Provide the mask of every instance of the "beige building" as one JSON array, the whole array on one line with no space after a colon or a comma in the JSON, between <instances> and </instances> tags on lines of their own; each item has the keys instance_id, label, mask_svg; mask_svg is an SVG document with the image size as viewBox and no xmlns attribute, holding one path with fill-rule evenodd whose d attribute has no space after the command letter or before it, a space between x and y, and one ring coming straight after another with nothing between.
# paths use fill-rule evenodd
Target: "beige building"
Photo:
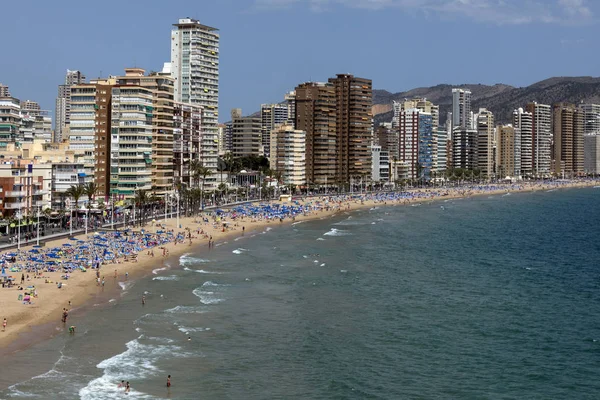
<instances>
[{"instance_id":1,"label":"beige building","mask_svg":"<svg viewBox=\"0 0 600 400\"><path fill-rule=\"evenodd\" d=\"M521 171L520 139L519 134L519 130L510 125L500 125L496 127L497 147L496 153L497 161L497 177L502 179L507 177L516 178L520 177Z\"/></svg>"},{"instance_id":2,"label":"beige building","mask_svg":"<svg viewBox=\"0 0 600 400\"><path fill-rule=\"evenodd\" d=\"M600 174L600 133L591 133L584 136L584 172L590 174Z\"/></svg>"},{"instance_id":3,"label":"beige building","mask_svg":"<svg viewBox=\"0 0 600 400\"><path fill-rule=\"evenodd\" d=\"M571 175L583 172L584 168L584 112L573 104L563 103L553 104L553 172L558 175L566 174Z\"/></svg>"},{"instance_id":4,"label":"beige building","mask_svg":"<svg viewBox=\"0 0 600 400\"><path fill-rule=\"evenodd\" d=\"M291 125L280 125L271 132L270 145L270 168L282 173L282 180L285 185L301 186L306 184L306 132L299 130L295 130Z\"/></svg>"}]
</instances>

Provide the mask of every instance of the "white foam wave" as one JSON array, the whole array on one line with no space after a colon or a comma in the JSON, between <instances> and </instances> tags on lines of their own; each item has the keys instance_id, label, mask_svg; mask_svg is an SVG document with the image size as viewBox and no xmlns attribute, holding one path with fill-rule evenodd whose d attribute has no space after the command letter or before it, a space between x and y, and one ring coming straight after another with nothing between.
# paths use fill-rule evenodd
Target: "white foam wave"
<instances>
[{"instance_id":1,"label":"white foam wave","mask_svg":"<svg viewBox=\"0 0 600 400\"><path fill-rule=\"evenodd\" d=\"M211 329L209 328L197 327L193 327L179 326L178 329L180 331L183 333L187 334L193 332L203 332L208 331Z\"/></svg>"},{"instance_id":2,"label":"white foam wave","mask_svg":"<svg viewBox=\"0 0 600 400\"><path fill-rule=\"evenodd\" d=\"M325 241L325 239L323 238L318 238L315 240L320 241Z\"/></svg>"},{"instance_id":3,"label":"white foam wave","mask_svg":"<svg viewBox=\"0 0 600 400\"><path fill-rule=\"evenodd\" d=\"M129 281L125 281L127 282L119 282L119 285L124 292L131 288L133 286L133 282Z\"/></svg>"},{"instance_id":4,"label":"white foam wave","mask_svg":"<svg viewBox=\"0 0 600 400\"><path fill-rule=\"evenodd\" d=\"M165 310L165 313L180 314L200 314L205 312L201 310L196 307L190 306L180 306L182 305L169 309Z\"/></svg>"},{"instance_id":5,"label":"white foam wave","mask_svg":"<svg viewBox=\"0 0 600 400\"><path fill-rule=\"evenodd\" d=\"M195 257L191 257L191 253L187 253L183 255L182 255L179 260L179 264L182 266L197 264L202 263L209 263L212 261L204 259Z\"/></svg>"},{"instance_id":6,"label":"white foam wave","mask_svg":"<svg viewBox=\"0 0 600 400\"><path fill-rule=\"evenodd\" d=\"M164 267L162 268L158 268L153 270L152 273L152 274L156 275L160 272L168 269L168 267Z\"/></svg>"},{"instance_id":7,"label":"white foam wave","mask_svg":"<svg viewBox=\"0 0 600 400\"><path fill-rule=\"evenodd\" d=\"M299 222L295 222L290 225L294 226L305 222L307 221L297 221Z\"/></svg>"},{"instance_id":8,"label":"white foam wave","mask_svg":"<svg viewBox=\"0 0 600 400\"><path fill-rule=\"evenodd\" d=\"M151 280L156 281L175 281L179 280L179 277L175 275L170 275L172 276L163 276L155 277Z\"/></svg>"},{"instance_id":9,"label":"white foam wave","mask_svg":"<svg viewBox=\"0 0 600 400\"><path fill-rule=\"evenodd\" d=\"M243 253L244 252L250 251L248 249L240 248L233 250L232 253L239 255Z\"/></svg>"},{"instance_id":10,"label":"white foam wave","mask_svg":"<svg viewBox=\"0 0 600 400\"><path fill-rule=\"evenodd\" d=\"M227 284L218 284L214 282L210 281L208 281L203 283L202 287L218 287L231 286Z\"/></svg>"},{"instance_id":11,"label":"white foam wave","mask_svg":"<svg viewBox=\"0 0 600 400\"><path fill-rule=\"evenodd\" d=\"M164 374L157 366L157 362L163 358L186 357L190 355L183 352L180 347L168 344L142 344L140 341L144 335L126 344L127 351L102 361L96 367L104 371L101 377L92 380L78 392L81 400L93 399L97 400L112 399L119 397L123 394L124 390L115 384L125 377L130 381L134 382ZM137 390L133 383L128 398L149 399L154 397Z\"/></svg>"},{"instance_id":12,"label":"white foam wave","mask_svg":"<svg viewBox=\"0 0 600 400\"><path fill-rule=\"evenodd\" d=\"M335 229L336 228L332 228L330 231L325 233L324 236L346 236L351 235L351 233L347 231Z\"/></svg>"},{"instance_id":13,"label":"white foam wave","mask_svg":"<svg viewBox=\"0 0 600 400\"><path fill-rule=\"evenodd\" d=\"M207 305L211 305L220 303L224 301L224 299L219 298L215 296L215 292L207 291L203 291L202 288L195 288L192 293L199 298L201 303Z\"/></svg>"},{"instance_id":14,"label":"white foam wave","mask_svg":"<svg viewBox=\"0 0 600 400\"><path fill-rule=\"evenodd\" d=\"M218 272L202 270L198 270L189 268L185 267L187 268L184 268L185 271L194 272L202 274L222 274L222 272Z\"/></svg>"}]
</instances>

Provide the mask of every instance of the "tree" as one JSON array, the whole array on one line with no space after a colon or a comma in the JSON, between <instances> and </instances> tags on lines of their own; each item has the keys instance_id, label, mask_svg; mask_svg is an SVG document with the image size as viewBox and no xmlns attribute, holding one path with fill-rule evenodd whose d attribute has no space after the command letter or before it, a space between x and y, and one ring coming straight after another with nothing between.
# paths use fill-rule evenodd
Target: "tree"
<instances>
[{"instance_id":1,"label":"tree","mask_svg":"<svg viewBox=\"0 0 600 400\"><path fill-rule=\"evenodd\" d=\"M134 198L134 202L138 207L140 211L140 226L143 226L145 224L146 210L146 205L150 202L150 198L147 190L140 189L135 192Z\"/></svg>"},{"instance_id":2,"label":"tree","mask_svg":"<svg viewBox=\"0 0 600 400\"><path fill-rule=\"evenodd\" d=\"M85 193L85 189L83 185L72 185L65 193L67 196L72 198L75 203L75 209L78 210L78 206L79 200ZM71 210L70 223L73 223L72 218L72 208Z\"/></svg>"},{"instance_id":3,"label":"tree","mask_svg":"<svg viewBox=\"0 0 600 400\"><path fill-rule=\"evenodd\" d=\"M201 209L204 210L204 183L207 177L213 175L212 171L208 168L203 166L201 162L197 160L194 160L191 165L191 171L195 180L198 181L202 180L201 193Z\"/></svg>"}]
</instances>

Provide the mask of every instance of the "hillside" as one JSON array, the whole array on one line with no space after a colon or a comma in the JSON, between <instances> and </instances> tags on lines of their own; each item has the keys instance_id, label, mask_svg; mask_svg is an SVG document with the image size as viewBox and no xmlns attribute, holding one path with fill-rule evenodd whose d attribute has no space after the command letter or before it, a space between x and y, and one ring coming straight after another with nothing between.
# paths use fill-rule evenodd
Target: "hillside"
<instances>
[{"instance_id":1,"label":"hillside","mask_svg":"<svg viewBox=\"0 0 600 400\"><path fill-rule=\"evenodd\" d=\"M588 77L555 77L538 82L526 87L518 88L502 84L490 85L472 84L451 85L443 84L426 88L418 88L394 94L384 90L373 90L373 105L389 105L394 100L401 100L405 98L424 97L436 104L440 105L440 124L445 122L447 113L451 110L452 100L452 88L469 88L472 93L472 108L475 112L480 108L487 108L495 114L498 123L510 123L512 112L515 108L524 107L526 103L533 101L546 104L551 104L563 101L573 103L587 102L600 103L600 78ZM386 112L375 116L376 126L381 122L390 122L392 118L392 112Z\"/></svg>"}]
</instances>

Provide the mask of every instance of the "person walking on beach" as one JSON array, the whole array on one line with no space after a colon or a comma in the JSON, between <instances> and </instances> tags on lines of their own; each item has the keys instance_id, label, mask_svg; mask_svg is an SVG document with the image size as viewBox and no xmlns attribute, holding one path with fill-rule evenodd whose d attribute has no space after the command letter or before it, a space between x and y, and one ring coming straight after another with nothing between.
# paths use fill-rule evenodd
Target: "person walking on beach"
<instances>
[{"instance_id":1,"label":"person walking on beach","mask_svg":"<svg viewBox=\"0 0 600 400\"><path fill-rule=\"evenodd\" d=\"M171 375L168 375L167 379L167 383L166 384L167 388L170 388L171 386Z\"/></svg>"},{"instance_id":2,"label":"person walking on beach","mask_svg":"<svg viewBox=\"0 0 600 400\"><path fill-rule=\"evenodd\" d=\"M143 295L142 298L142 305L145 305L145 301L146 301L145 295Z\"/></svg>"},{"instance_id":3,"label":"person walking on beach","mask_svg":"<svg viewBox=\"0 0 600 400\"><path fill-rule=\"evenodd\" d=\"M2 331L4 332L6 329L7 324L7 320L5 317L3 320L3 326L2 324L3 328Z\"/></svg>"},{"instance_id":4,"label":"person walking on beach","mask_svg":"<svg viewBox=\"0 0 600 400\"><path fill-rule=\"evenodd\" d=\"M125 389L125 393L127 393L127 395L130 391L130 384L128 380L126 383Z\"/></svg>"}]
</instances>

